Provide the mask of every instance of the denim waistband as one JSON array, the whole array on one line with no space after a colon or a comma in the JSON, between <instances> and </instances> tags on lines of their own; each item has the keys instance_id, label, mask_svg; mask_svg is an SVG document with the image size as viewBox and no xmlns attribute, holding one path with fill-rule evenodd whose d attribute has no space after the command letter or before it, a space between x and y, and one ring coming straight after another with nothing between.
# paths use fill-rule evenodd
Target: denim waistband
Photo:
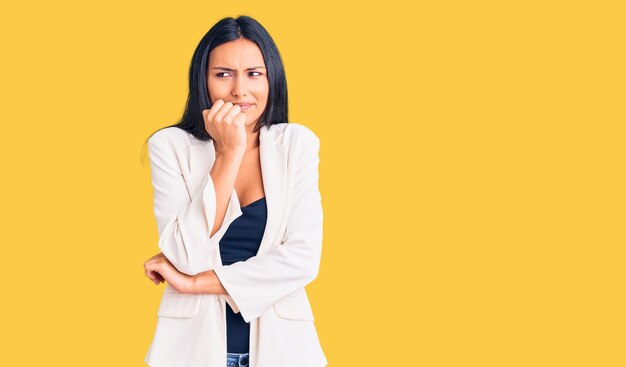
<instances>
[{"instance_id":1,"label":"denim waistband","mask_svg":"<svg viewBox=\"0 0 626 367\"><path fill-rule=\"evenodd\" d=\"M249 363L249 353L227 353L227 366L225 367L248 367Z\"/></svg>"}]
</instances>

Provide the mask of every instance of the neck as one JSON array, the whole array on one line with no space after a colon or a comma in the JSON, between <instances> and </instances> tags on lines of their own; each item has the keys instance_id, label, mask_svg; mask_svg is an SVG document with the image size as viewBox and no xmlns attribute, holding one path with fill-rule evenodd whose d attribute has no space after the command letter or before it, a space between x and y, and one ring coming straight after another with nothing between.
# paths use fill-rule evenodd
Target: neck
<instances>
[{"instance_id":1,"label":"neck","mask_svg":"<svg viewBox=\"0 0 626 367\"><path fill-rule=\"evenodd\" d=\"M260 131L254 132L253 133L254 125L255 124L251 124L246 126L247 139L247 146L246 150L248 151L253 150L259 147L260 143L259 138L260 140Z\"/></svg>"}]
</instances>

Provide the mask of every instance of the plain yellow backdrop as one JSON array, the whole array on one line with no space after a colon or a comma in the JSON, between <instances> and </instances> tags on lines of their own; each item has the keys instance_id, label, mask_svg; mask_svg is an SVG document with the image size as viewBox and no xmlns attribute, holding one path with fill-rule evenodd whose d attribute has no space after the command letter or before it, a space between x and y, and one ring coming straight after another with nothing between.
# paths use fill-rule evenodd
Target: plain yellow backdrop
<instances>
[{"instance_id":1,"label":"plain yellow backdrop","mask_svg":"<svg viewBox=\"0 0 626 367\"><path fill-rule=\"evenodd\" d=\"M143 143L152 131L177 121L184 108L189 63L198 41L223 16L251 15L267 28L282 53L288 80L290 121L308 125L321 139L320 185L325 213L323 259L319 276L308 288L328 366L626 366L624 301L625 219L624 141L625 105L624 8L616 1L514 1L351 2L321 1L307 3L259 1L215 2L112 1L102 2L36 1L4 3L0 12L2 128L0 134L2 226L0 366L141 366L154 331L161 292L143 273L143 262L158 252L149 169Z\"/></svg>"}]
</instances>

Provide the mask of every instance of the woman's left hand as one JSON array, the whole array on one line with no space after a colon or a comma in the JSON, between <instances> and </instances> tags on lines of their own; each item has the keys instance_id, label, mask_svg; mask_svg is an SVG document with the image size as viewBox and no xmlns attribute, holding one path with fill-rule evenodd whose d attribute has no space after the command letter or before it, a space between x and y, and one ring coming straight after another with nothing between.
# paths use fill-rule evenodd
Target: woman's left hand
<instances>
[{"instance_id":1,"label":"woman's left hand","mask_svg":"<svg viewBox=\"0 0 626 367\"><path fill-rule=\"evenodd\" d=\"M165 281L179 293L186 293L191 291L193 283L193 277L183 273L179 272L163 254L159 253L148 260L144 264L145 272L146 276L152 280L157 285Z\"/></svg>"}]
</instances>

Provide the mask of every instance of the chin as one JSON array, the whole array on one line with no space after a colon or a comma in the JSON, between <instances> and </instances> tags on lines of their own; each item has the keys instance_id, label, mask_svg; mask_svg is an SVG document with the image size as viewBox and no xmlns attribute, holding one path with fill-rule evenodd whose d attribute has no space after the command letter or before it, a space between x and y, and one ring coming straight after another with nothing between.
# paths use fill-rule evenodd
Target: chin
<instances>
[{"instance_id":1,"label":"chin","mask_svg":"<svg viewBox=\"0 0 626 367\"><path fill-rule=\"evenodd\" d=\"M249 119L245 124L247 126L252 126L256 125L256 124L258 121L260 117L260 116L258 117L253 119Z\"/></svg>"}]
</instances>

